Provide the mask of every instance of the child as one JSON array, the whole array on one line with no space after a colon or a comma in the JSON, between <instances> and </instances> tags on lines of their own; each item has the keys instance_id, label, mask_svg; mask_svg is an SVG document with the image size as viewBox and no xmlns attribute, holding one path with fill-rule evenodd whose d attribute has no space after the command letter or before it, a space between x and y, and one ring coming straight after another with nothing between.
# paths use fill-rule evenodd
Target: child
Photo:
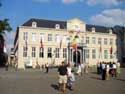
<instances>
[{"instance_id":1,"label":"child","mask_svg":"<svg viewBox=\"0 0 125 94\"><path fill-rule=\"evenodd\" d=\"M74 89L75 79L74 71L72 69L70 76L68 76L68 80L67 84L70 89L73 90Z\"/></svg>"}]
</instances>

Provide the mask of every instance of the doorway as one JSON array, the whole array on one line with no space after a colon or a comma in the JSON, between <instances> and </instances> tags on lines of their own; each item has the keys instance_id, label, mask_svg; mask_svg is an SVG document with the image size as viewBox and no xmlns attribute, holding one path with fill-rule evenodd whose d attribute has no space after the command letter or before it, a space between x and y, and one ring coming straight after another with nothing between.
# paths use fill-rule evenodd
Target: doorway
<instances>
[{"instance_id":1,"label":"doorway","mask_svg":"<svg viewBox=\"0 0 125 94\"><path fill-rule=\"evenodd\" d=\"M76 66L79 64L80 64L81 57L80 56L80 52L81 51L77 50L73 52L73 61Z\"/></svg>"}]
</instances>

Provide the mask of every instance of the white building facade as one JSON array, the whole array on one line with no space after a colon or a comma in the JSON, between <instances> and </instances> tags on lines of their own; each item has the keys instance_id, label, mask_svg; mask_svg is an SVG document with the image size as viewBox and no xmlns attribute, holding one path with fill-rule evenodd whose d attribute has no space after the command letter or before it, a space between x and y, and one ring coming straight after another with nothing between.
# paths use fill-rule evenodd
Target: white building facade
<instances>
[{"instance_id":1,"label":"white building facade","mask_svg":"<svg viewBox=\"0 0 125 94\"><path fill-rule=\"evenodd\" d=\"M60 65L62 61L70 62L74 64L77 64L81 62L86 63L87 63L91 66L92 65L96 65L97 62L103 61L108 62L113 61L117 61L117 44L116 46L117 37L110 28L101 26L91 25L86 24L85 22L76 18L71 20L65 21L57 21L41 19L31 19L27 21L27 22L17 28L14 44L14 51L15 55L18 59L18 68L25 68L26 62L31 62L33 63L29 66L35 67L37 61L40 66L47 64L45 63L48 63L54 65ZM74 48L74 43L77 47Z\"/></svg>"}]
</instances>

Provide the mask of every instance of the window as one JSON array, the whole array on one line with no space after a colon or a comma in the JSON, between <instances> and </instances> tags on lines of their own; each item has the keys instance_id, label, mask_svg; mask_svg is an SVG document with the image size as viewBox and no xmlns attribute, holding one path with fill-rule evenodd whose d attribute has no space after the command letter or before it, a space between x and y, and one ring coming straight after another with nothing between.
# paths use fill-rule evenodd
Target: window
<instances>
[{"instance_id":1,"label":"window","mask_svg":"<svg viewBox=\"0 0 125 94\"><path fill-rule=\"evenodd\" d=\"M52 48L49 47L48 50L48 58L52 58Z\"/></svg>"},{"instance_id":2,"label":"window","mask_svg":"<svg viewBox=\"0 0 125 94\"><path fill-rule=\"evenodd\" d=\"M74 25L74 29L75 31L79 31L79 25Z\"/></svg>"},{"instance_id":3,"label":"window","mask_svg":"<svg viewBox=\"0 0 125 94\"><path fill-rule=\"evenodd\" d=\"M59 58L59 48L56 48L55 51L55 58Z\"/></svg>"},{"instance_id":4,"label":"window","mask_svg":"<svg viewBox=\"0 0 125 94\"><path fill-rule=\"evenodd\" d=\"M110 45L113 45L113 39L110 39Z\"/></svg>"},{"instance_id":5,"label":"window","mask_svg":"<svg viewBox=\"0 0 125 94\"><path fill-rule=\"evenodd\" d=\"M27 48L25 47L23 47L23 57L27 57Z\"/></svg>"},{"instance_id":6,"label":"window","mask_svg":"<svg viewBox=\"0 0 125 94\"><path fill-rule=\"evenodd\" d=\"M89 37L86 37L86 44L89 44Z\"/></svg>"},{"instance_id":7,"label":"window","mask_svg":"<svg viewBox=\"0 0 125 94\"><path fill-rule=\"evenodd\" d=\"M32 57L35 57L36 55L36 48L34 47L32 47Z\"/></svg>"},{"instance_id":8,"label":"window","mask_svg":"<svg viewBox=\"0 0 125 94\"><path fill-rule=\"evenodd\" d=\"M98 38L98 44L101 45L102 43L102 38Z\"/></svg>"},{"instance_id":9,"label":"window","mask_svg":"<svg viewBox=\"0 0 125 94\"><path fill-rule=\"evenodd\" d=\"M39 57L42 58L44 57L44 48L40 48L39 51L40 49L39 53Z\"/></svg>"},{"instance_id":10,"label":"window","mask_svg":"<svg viewBox=\"0 0 125 94\"><path fill-rule=\"evenodd\" d=\"M25 42L28 38L28 32L23 32L23 39Z\"/></svg>"},{"instance_id":11,"label":"window","mask_svg":"<svg viewBox=\"0 0 125 94\"><path fill-rule=\"evenodd\" d=\"M67 48L63 48L63 58L67 58Z\"/></svg>"},{"instance_id":12,"label":"window","mask_svg":"<svg viewBox=\"0 0 125 94\"><path fill-rule=\"evenodd\" d=\"M42 38L42 43L44 40L44 34L42 33L40 33L40 42Z\"/></svg>"},{"instance_id":13,"label":"window","mask_svg":"<svg viewBox=\"0 0 125 94\"><path fill-rule=\"evenodd\" d=\"M52 34L48 34L48 41L52 41Z\"/></svg>"},{"instance_id":14,"label":"window","mask_svg":"<svg viewBox=\"0 0 125 94\"><path fill-rule=\"evenodd\" d=\"M60 25L58 24L56 24L55 27L55 29L60 29Z\"/></svg>"},{"instance_id":15,"label":"window","mask_svg":"<svg viewBox=\"0 0 125 94\"><path fill-rule=\"evenodd\" d=\"M32 27L37 27L37 23L36 22L32 22Z\"/></svg>"},{"instance_id":16,"label":"window","mask_svg":"<svg viewBox=\"0 0 125 94\"><path fill-rule=\"evenodd\" d=\"M63 38L63 43L66 43L67 41L67 35L64 35Z\"/></svg>"},{"instance_id":17,"label":"window","mask_svg":"<svg viewBox=\"0 0 125 94\"><path fill-rule=\"evenodd\" d=\"M96 44L96 38L94 37L92 37L92 44Z\"/></svg>"},{"instance_id":18,"label":"window","mask_svg":"<svg viewBox=\"0 0 125 94\"><path fill-rule=\"evenodd\" d=\"M108 51L106 50L104 50L104 59L108 59Z\"/></svg>"},{"instance_id":19,"label":"window","mask_svg":"<svg viewBox=\"0 0 125 94\"><path fill-rule=\"evenodd\" d=\"M94 49L92 49L92 59L95 59L96 57L96 50Z\"/></svg>"},{"instance_id":20,"label":"window","mask_svg":"<svg viewBox=\"0 0 125 94\"><path fill-rule=\"evenodd\" d=\"M59 35L60 34L56 34L55 37L55 42L59 43L60 42Z\"/></svg>"},{"instance_id":21,"label":"window","mask_svg":"<svg viewBox=\"0 0 125 94\"><path fill-rule=\"evenodd\" d=\"M89 49L87 49L85 50L86 56L86 58L89 58Z\"/></svg>"},{"instance_id":22,"label":"window","mask_svg":"<svg viewBox=\"0 0 125 94\"><path fill-rule=\"evenodd\" d=\"M36 39L36 33L32 33L32 41L34 41L35 43Z\"/></svg>"},{"instance_id":23,"label":"window","mask_svg":"<svg viewBox=\"0 0 125 94\"><path fill-rule=\"evenodd\" d=\"M104 45L105 45L109 44L107 42L107 38L104 38Z\"/></svg>"}]
</instances>

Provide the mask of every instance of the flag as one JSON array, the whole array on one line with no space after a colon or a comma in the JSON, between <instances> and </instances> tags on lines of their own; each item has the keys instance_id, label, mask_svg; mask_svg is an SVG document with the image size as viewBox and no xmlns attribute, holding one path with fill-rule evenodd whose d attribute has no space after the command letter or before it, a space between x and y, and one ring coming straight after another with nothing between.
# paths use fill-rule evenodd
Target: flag
<instances>
[{"instance_id":1,"label":"flag","mask_svg":"<svg viewBox=\"0 0 125 94\"><path fill-rule=\"evenodd\" d=\"M62 37L60 40L60 48L61 50L62 42Z\"/></svg>"},{"instance_id":2,"label":"flag","mask_svg":"<svg viewBox=\"0 0 125 94\"><path fill-rule=\"evenodd\" d=\"M77 30L77 35L81 34L80 33L80 29L78 32Z\"/></svg>"},{"instance_id":3,"label":"flag","mask_svg":"<svg viewBox=\"0 0 125 94\"><path fill-rule=\"evenodd\" d=\"M99 51L99 59L101 59L102 55L102 48L100 44Z\"/></svg>"},{"instance_id":4,"label":"flag","mask_svg":"<svg viewBox=\"0 0 125 94\"><path fill-rule=\"evenodd\" d=\"M74 37L72 41L72 47L75 49L77 49L77 37Z\"/></svg>"},{"instance_id":5,"label":"flag","mask_svg":"<svg viewBox=\"0 0 125 94\"><path fill-rule=\"evenodd\" d=\"M43 44L42 37L40 43L40 48L43 48Z\"/></svg>"},{"instance_id":6,"label":"flag","mask_svg":"<svg viewBox=\"0 0 125 94\"><path fill-rule=\"evenodd\" d=\"M110 51L110 55L112 55L113 50L111 45Z\"/></svg>"}]
</instances>

